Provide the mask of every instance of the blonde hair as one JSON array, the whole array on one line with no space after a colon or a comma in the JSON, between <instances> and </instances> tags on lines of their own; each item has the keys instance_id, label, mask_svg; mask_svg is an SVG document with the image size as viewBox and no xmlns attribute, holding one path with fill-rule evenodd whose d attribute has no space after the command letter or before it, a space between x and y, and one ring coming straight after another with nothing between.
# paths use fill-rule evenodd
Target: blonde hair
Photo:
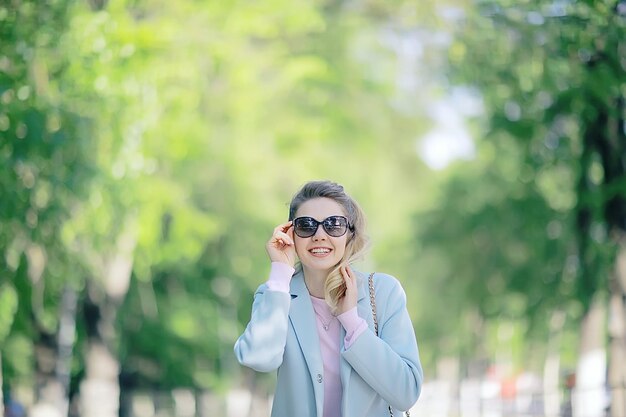
<instances>
[{"instance_id":1,"label":"blonde hair","mask_svg":"<svg viewBox=\"0 0 626 417\"><path fill-rule=\"evenodd\" d=\"M327 198L331 199L343 207L351 229L348 238L344 254L341 260L331 271L326 278L324 286L325 300L333 312L337 311L339 300L345 295L346 287L340 271L340 266L347 266L364 255L368 247L369 239L365 233L366 220L364 213L356 201L345 192L343 186L330 181L312 181L305 184L292 198L289 209L289 220L293 220L298 209L303 203L311 199L320 198Z\"/></svg>"}]
</instances>

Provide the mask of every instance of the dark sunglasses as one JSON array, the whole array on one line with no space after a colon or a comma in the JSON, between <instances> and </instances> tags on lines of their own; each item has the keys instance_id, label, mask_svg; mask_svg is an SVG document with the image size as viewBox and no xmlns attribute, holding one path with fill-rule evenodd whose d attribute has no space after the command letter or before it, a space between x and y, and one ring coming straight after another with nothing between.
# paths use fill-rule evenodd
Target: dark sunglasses
<instances>
[{"instance_id":1,"label":"dark sunglasses","mask_svg":"<svg viewBox=\"0 0 626 417\"><path fill-rule=\"evenodd\" d=\"M328 235L332 237L339 237L344 235L349 228L353 232L353 226L349 225L346 217L342 216L331 216L321 221L318 221L311 217L300 217L293 220L294 231L296 235L302 238L307 238L315 235L320 224L321 224Z\"/></svg>"}]
</instances>

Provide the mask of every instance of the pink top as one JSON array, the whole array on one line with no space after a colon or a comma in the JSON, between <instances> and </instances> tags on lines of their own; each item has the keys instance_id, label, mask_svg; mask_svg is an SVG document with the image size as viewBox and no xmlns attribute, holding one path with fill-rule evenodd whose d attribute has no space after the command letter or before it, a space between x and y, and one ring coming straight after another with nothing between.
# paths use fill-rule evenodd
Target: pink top
<instances>
[{"instance_id":1,"label":"pink top","mask_svg":"<svg viewBox=\"0 0 626 417\"><path fill-rule=\"evenodd\" d=\"M317 327L320 343L321 354L324 366L324 404L323 417L341 417L342 386L339 372L340 368L340 344L341 325L346 332L344 339L344 350L348 349L354 342L367 328L367 324L364 319L358 316L356 306L336 317L332 315L329 307L323 299L311 296L311 301L315 312ZM269 289L274 291L289 292L289 283L295 269L286 264L272 261L270 275L267 284Z\"/></svg>"}]
</instances>

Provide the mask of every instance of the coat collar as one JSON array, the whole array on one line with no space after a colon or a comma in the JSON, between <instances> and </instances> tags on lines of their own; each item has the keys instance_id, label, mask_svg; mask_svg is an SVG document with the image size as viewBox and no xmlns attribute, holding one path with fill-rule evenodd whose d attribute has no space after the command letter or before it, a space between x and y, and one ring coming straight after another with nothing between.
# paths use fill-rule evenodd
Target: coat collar
<instances>
[{"instance_id":1,"label":"coat collar","mask_svg":"<svg viewBox=\"0 0 626 417\"><path fill-rule=\"evenodd\" d=\"M295 333L306 362L315 392L316 407L320 416L323 409L323 390L322 385L317 381L318 375L323 375L323 363L321 355L320 344L314 311L308 290L304 281L304 276L301 269L292 277L290 288L292 300L289 315Z\"/></svg>"},{"instance_id":2,"label":"coat collar","mask_svg":"<svg viewBox=\"0 0 626 417\"><path fill-rule=\"evenodd\" d=\"M323 363L321 355L320 344L314 311L308 290L305 283L303 273L300 268L291 279L290 290L292 301L289 315L295 333L306 362L313 385L318 416L320 416L323 409L323 391L322 384L318 383L317 378L318 373L323 375ZM357 299L357 307L358 315L366 320L369 327L373 329L373 323L369 298L368 275L356 270L358 294ZM347 396L352 368L343 358L340 362L340 376L342 381L344 396ZM344 350L345 330L342 326L340 340L340 352Z\"/></svg>"},{"instance_id":3,"label":"coat collar","mask_svg":"<svg viewBox=\"0 0 626 417\"><path fill-rule=\"evenodd\" d=\"M357 305L357 312L360 317L364 318L372 332L374 327L369 297L368 274L357 271L355 271L357 276L357 286L358 290ZM345 416L347 412L347 405L351 399L350 397L351 391L349 388L350 386L353 369L347 361L342 359L340 362L340 375L343 388L342 411ZM341 334L340 349L343 353L344 347L345 330L342 328Z\"/></svg>"}]
</instances>

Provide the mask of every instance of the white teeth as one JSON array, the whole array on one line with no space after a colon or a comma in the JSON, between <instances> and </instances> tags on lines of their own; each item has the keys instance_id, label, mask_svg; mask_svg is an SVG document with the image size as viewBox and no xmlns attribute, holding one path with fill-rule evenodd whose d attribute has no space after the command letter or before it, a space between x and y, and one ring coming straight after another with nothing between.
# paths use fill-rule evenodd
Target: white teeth
<instances>
[{"instance_id":1,"label":"white teeth","mask_svg":"<svg viewBox=\"0 0 626 417\"><path fill-rule=\"evenodd\" d=\"M310 252L314 254L320 254L329 253L330 251L330 249L322 248L315 248L317 249L312 249Z\"/></svg>"}]
</instances>

